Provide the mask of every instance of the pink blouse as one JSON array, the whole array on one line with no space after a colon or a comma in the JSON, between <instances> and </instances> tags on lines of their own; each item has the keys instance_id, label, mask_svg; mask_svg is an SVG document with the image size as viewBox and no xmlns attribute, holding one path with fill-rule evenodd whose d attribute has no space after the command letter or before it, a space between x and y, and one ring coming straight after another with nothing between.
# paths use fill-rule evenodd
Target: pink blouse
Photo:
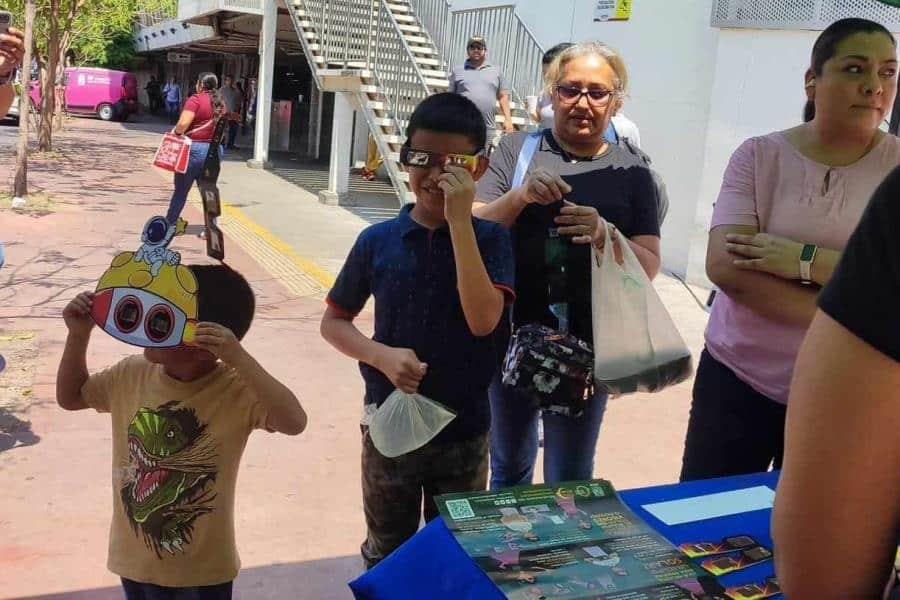
<instances>
[{"instance_id":1,"label":"pink blouse","mask_svg":"<svg viewBox=\"0 0 900 600\"><path fill-rule=\"evenodd\" d=\"M850 166L832 167L809 160L790 144L783 131L747 140L734 153L725 172L721 189L713 214L711 228L726 225L758 226L759 231L835 250L843 250L877 186L900 162L900 138L888 134L865 156ZM713 357L730 368L740 379L765 396L781 403L786 403L795 360L806 329L774 322L733 301L725 293L718 293L714 303L706 333L706 347Z\"/></svg>"}]
</instances>

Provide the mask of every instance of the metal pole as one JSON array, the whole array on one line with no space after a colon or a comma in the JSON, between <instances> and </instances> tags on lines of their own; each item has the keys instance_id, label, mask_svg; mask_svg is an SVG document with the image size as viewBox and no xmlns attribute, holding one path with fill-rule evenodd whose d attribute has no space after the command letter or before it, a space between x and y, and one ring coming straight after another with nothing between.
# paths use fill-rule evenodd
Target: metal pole
<instances>
[{"instance_id":1,"label":"metal pole","mask_svg":"<svg viewBox=\"0 0 900 600\"><path fill-rule=\"evenodd\" d=\"M260 39L260 64L258 77L257 94L256 124L254 150L254 158L247 162L249 166L257 168L265 168L268 161L268 153L271 115L272 89L273 85L275 49L277 33L277 7L274 1L264 3L263 23Z\"/></svg>"}]
</instances>

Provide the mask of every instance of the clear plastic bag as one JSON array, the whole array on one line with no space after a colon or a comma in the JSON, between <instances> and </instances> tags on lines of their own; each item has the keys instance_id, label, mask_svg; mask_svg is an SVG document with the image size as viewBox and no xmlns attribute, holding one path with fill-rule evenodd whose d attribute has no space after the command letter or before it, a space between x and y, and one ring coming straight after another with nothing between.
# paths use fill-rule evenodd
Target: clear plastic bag
<instances>
[{"instance_id":1,"label":"clear plastic bag","mask_svg":"<svg viewBox=\"0 0 900 600\"><path fill-rule=\"evenodd\" d=\"M594 376L597 389L615 395L637 392L656 392L687 379L693 371L691 354L657 293L629 245L611 224L607 224L606 243L603 250L595 250L592 265L592 304L594 351ZM614 246L620 247L623 260L621 265L615 260Z\"/></svg>"},{"instance_id":2,"label":"clear plastic bag","mask_svg":"<svg viewBox=\"0 0 900 600\"><path fill-rule=\"evenodd\" d=\"M369 424L369 434L376 449L385 457L394 458L413 451L428 443L456 417L455 413L439 403L419 394L408 394L396 389L372 415Z\"/></svg>"}]
</instances>

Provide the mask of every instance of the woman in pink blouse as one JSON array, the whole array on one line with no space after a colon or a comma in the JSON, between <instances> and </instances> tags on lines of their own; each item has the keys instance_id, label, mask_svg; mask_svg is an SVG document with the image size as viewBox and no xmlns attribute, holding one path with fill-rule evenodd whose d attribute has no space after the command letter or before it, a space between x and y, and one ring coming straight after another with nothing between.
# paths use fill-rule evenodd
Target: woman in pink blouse
<instances>
[{"instance_id":1,"label":"woman in pink blouse","mask_svg":"<svg viewBox=\"0 0 900 600\"><path fill-rule=\"evenodd\" d=\"M890 115L897 90L896 42L889 31L875 22L853 18L835 22L819 36L813 48L810 68L804 78L808 101L802 126L746 140L731 157L714 211L708 245L707 275L721 290L714 303L706 335L706 346L697 371L681 476L682 481L762 471L780 467L783 453L786 403L795 359L801 342L815 312L818 292L829 279L876 186L900 163L900 140L878 129Z\"/></svg>"}]
</instances>

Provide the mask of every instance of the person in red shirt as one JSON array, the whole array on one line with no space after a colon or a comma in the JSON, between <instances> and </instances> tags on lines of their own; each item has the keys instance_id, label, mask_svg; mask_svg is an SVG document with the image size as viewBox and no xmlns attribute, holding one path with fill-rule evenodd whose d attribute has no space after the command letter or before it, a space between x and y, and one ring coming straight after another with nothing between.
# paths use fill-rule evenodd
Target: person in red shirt
<instances>
[{"instance_id":1,"label":"person in red shirt","mask_svg":"<svg viewBox=\"0 0 900 600\"><path fill-rule=\"evenodd\" d=\"M192 141L187 171L183 174L174 173L174 188L166 218L171 225L176 223L185 205L189 191L201 174L214 137L217 122L225 113L225 107L218 91L218 77L209 72L200 74L196 86L196 93L187 100L174 130L175 134L189 137ZM221 148L216 148L216 152L221 152Z\"/></svg>"}]
</instances>

